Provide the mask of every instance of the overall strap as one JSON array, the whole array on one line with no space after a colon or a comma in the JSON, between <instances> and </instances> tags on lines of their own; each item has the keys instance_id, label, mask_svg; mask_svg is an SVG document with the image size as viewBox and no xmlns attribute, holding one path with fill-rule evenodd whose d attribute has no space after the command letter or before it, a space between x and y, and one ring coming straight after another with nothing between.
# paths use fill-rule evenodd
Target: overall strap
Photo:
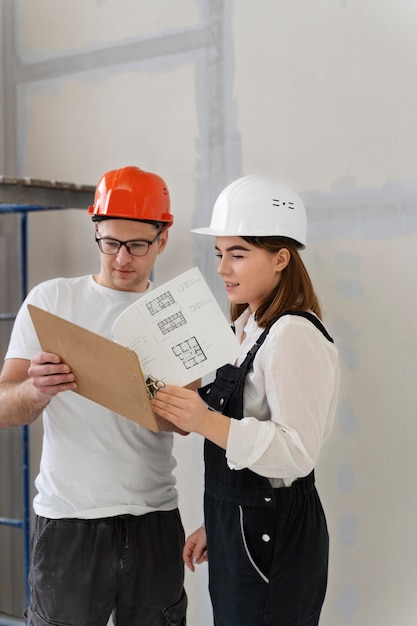
<instances>
[{"instance_id":1,"label":"overall strap","mask_svg":"<svg viewBox=\"0 0 417 626\"><path fill-rule=\"evenodd\" d=\"M322 323L314 314L304 311L286 311L279 315L262 333L256 342L248 352L244 360L241 365L241 367L248 367L255 357L258 350L265 340L272 326L282 317L286 315L294 315L306 318L323 334L326 339L332 343L334 342Z\"/></svg>"},{"instance_id":2,"label":"overall strap","mask_svg":"<svg viewBox=\"0 0 417 626\"><path fill-rule=\"evenodd\" d=\"M299 316L304 317L314 324L318 330L320 330L327 340L334 344L333 340L322 323L315 315L309 312L288 311L282 315L287 315L287 314Z\"/></svg>"},{"instance_id":3,"label":"overall strap","mask_svg":"<svg viewBox=\"0 0 417 626\"><path fill-rule=\"evenodd\" d=\"M297 480L291 488L273 490L268 479L257 474L248 468L237 471L229 469L226 461L225 450L206 439L204 445L205 475L205 494L210 499L206 501L206 517L209 511L208 503L215 508L217 502L264 508L275 508L277 493L290 493L287 489L305 489L309 485L314 483L314 473L309 477ZM292 314L294 312L288 311L278 316L268 327L264 329L257 341L247 353L243 361L239 367L228 364L217 370L216 378L214 382L198 390L201 397L214 410L237 419L243 419L243 395L245 379L259 348L261 347L274 323L284 315ZM296 314L307 318L319 329L328 340L332 341L322 325L315 316L307 312L297 312Z\"/></svg>"}]
</instances>

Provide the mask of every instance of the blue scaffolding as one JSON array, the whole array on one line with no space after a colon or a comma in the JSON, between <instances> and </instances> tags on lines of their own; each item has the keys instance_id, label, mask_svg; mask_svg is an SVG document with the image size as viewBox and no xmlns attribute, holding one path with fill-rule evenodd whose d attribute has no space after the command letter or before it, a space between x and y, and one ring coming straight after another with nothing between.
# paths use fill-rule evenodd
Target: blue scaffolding
<instances>
[{"instance_id":1,"label":"blue scaffolding","mask_svg":"<svg viewBox=\"0 0 417 626\"><path fill-rule=\"evenodd\" d=\"M93 203L95 187L28 179L19 179L0 176L0 216L6 214L15 214L19 215L20 241L20 300L23 301L27 294L28 288L28 269L27 265L28 251L28 214L35 212L75 208L84 209ZM30 563L31 514L30 501L29 426L21 426L22 496L22 514L19 519L4 517L0 517L0 524L21 529L23 533L23 547L24 559L22 576L24 577L24 602L27 607L29 600L28 578ZM16 314L10 312L0 313L0 321L14 321Z\"/></svg>"}]
</instances>

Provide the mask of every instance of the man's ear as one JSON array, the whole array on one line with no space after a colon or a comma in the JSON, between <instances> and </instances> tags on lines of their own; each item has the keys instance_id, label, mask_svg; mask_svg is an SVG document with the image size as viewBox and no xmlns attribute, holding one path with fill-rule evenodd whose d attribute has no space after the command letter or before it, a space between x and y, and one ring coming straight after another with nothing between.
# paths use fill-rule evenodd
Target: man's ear
<instances>
[{"instance_id":1,"label":"man's ear","mask_svg":"<svg viewBox=\"0 0 417 626\"><path fill-rule=\"evenodd\" d=\"M284 270L288 265L291 258L291 254L289 250L286 248L282 248L277 252L276 259L276 268L279 272L280 271Z\"/></svg>"},{"instance_id":2,"label":"man's ear","mask_svg":"<svg viewBox=\"0 0 417 626\"><path fill-rule=\"evenodd\" d=\"M159 236L158 243L158 254L162 253L166 246L168 241L169 231L168 233L169 229L168 228L164 228L161 232Z\"/></svg>"}]
</instances>

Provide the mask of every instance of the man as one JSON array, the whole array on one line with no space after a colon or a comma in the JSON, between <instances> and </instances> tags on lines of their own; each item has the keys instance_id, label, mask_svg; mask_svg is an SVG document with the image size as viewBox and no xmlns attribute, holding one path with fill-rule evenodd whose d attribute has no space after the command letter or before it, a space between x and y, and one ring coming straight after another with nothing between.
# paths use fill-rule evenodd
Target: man
<instances>
[{"instance_id":1,"label":"man","mask_svg":"<svg viewBox=\"0 0 417 626\"><path fill-rule=\"evenodd\" d=\"M96 275L48 280L32 289L17 315L0 379L0 427L28 425L43 414L44 431L40 471L35 483L38 492L33 502L36 517L31 568L29 577L31 596L27 614L28 624L34 626L73 624L77 626L105 626L112 612L114 622L120 626L148 626L185 625L186 601L182 556L184 533L177 505L177 493L172 472L176 463L172 455L173 435L169 432L153 432L75 393L77 382L68 365L55 354L42 352L27 308L29 302L110 339L112 324L119 314L152 286L149 279L157 256L165 250L172 221L168 188L161 177L133 166L105 173L97 186L94 203L90 208L100 255L100 270Z\"/></svg>"}]
</instances>

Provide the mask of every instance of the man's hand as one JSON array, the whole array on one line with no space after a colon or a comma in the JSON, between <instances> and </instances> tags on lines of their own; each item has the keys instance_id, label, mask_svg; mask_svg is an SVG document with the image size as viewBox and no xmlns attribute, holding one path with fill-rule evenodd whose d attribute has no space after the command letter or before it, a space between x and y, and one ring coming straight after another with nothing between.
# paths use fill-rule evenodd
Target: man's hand
<instances>
[{"instance_id":1,"label":"man's hand","mask_svg":"<svg viewBox=\"0 0 417 626\"><path fill-rule=\"evenodd\" d=\"M56 354L45 352L41 352L34 357L31 361L28 370L28 376L33 386L41 393L51 398L63 391L74 390L78 387L75 381L75 375L71 372L70 368L67 364L62 362L61 358Z\"/></svg>"}]
</instances>

